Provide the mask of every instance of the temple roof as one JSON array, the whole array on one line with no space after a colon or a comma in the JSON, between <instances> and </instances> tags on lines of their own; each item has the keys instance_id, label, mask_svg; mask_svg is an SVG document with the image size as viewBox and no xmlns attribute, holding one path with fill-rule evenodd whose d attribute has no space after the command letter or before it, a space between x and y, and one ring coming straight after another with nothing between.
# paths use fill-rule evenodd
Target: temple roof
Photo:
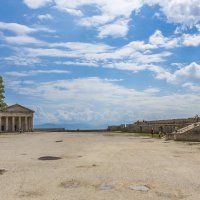
<instances>
[{"instance_id":1,"label":"temple roof","mask_svg":"<svg viewBox=\"0 0 200 200\"><path fill-rule=\"evenodd\" d=\"M34 111L30 109L19 104L13 104L15 105L8 106L6 110L6 111L11 112L32 112L33 114Z\"/></svg>"}]
</instances>

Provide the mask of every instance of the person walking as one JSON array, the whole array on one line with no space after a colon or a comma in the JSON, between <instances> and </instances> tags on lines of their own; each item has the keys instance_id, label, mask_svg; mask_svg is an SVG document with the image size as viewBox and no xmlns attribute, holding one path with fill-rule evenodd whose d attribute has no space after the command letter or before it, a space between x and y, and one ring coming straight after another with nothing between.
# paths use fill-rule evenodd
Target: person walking
<instances>
[{"instance_id":1,"label":"person walking","mask_svg":"<svg viewBox=\"0 0 200 200\"><path fill-rule=\"evenodd\" d=\"M152 126L151 133L152 138L153 138L154 132L154 128Z\"/></svg>"}]
</instances>

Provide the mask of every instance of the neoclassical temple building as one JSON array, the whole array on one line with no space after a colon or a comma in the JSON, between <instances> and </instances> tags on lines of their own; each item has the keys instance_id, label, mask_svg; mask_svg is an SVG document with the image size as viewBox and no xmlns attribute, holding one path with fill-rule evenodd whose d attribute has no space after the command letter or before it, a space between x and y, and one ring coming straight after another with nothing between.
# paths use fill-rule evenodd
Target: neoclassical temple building
<instances>
[{"instance_id":1,"label":"neoclassical temple building","mask_svg":"<svg viewBox=\"0 0 200 200\"><path fill-rule=\"evenodd\" d=\"M33 129L33 123L34 111L21 105L17 104L9 106L8 106L6 110L2 111L0 109L0 132L12 132L25 131L25 132L34 130Z\"/></svg>"}]
</instances>

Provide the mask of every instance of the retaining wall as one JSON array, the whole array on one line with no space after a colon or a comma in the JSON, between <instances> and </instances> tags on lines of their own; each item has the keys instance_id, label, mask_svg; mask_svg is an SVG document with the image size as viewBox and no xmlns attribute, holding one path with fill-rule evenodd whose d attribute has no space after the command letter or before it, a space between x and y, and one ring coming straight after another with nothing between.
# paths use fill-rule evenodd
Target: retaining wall
<instances>
[{"instance_id":1,"label":"retaining wall","mask_svg":"<svg viewBox=\"0 0 200 200\"><path fill-rule=\"evenodd\" d=\"M198 128L194 128L194 129L189 131L185 133L179 134L174 134L174 140L179 141L191 141L200 142L200 127L196 127Z\"/></svg>"},{"instance_id":2,"label":"retaining wall","mask_svg":"<svg viewBox=\"0 0 200 200\"><path fill-rule=\"evenodd\" d=\"M189 125L195 122L193 118L188 118L186 119L178 119L164 120L146 121L138 121L132 124L123 124L116 126L109 126L107 130L110 131L119 131L126 132L145 133L150 133L152 128L154 128L154 132L157 133L161 132L160 131L164 133L170 133L176 130L177 129L179 129Z\"/></svg>"}]
</instances>

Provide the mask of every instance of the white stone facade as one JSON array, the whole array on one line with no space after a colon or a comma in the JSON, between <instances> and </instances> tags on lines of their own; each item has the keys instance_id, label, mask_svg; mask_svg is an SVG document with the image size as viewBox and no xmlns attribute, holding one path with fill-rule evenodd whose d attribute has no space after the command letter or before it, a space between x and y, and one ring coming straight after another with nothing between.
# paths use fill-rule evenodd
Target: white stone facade
<instances>
[{"instance_id":1,"label":"white stone facade","mask_svg":"<svg viewBox=\"0 0 200 200\"><path fill-rule=\"evenodd\" d=\"M33 131L33 123L34 111L18 104L14 104L16 105L9 106L5 111L0 111L0 132L16 132L23 131L27 132L29 131Z\"/></svg>"}]
</instances>

